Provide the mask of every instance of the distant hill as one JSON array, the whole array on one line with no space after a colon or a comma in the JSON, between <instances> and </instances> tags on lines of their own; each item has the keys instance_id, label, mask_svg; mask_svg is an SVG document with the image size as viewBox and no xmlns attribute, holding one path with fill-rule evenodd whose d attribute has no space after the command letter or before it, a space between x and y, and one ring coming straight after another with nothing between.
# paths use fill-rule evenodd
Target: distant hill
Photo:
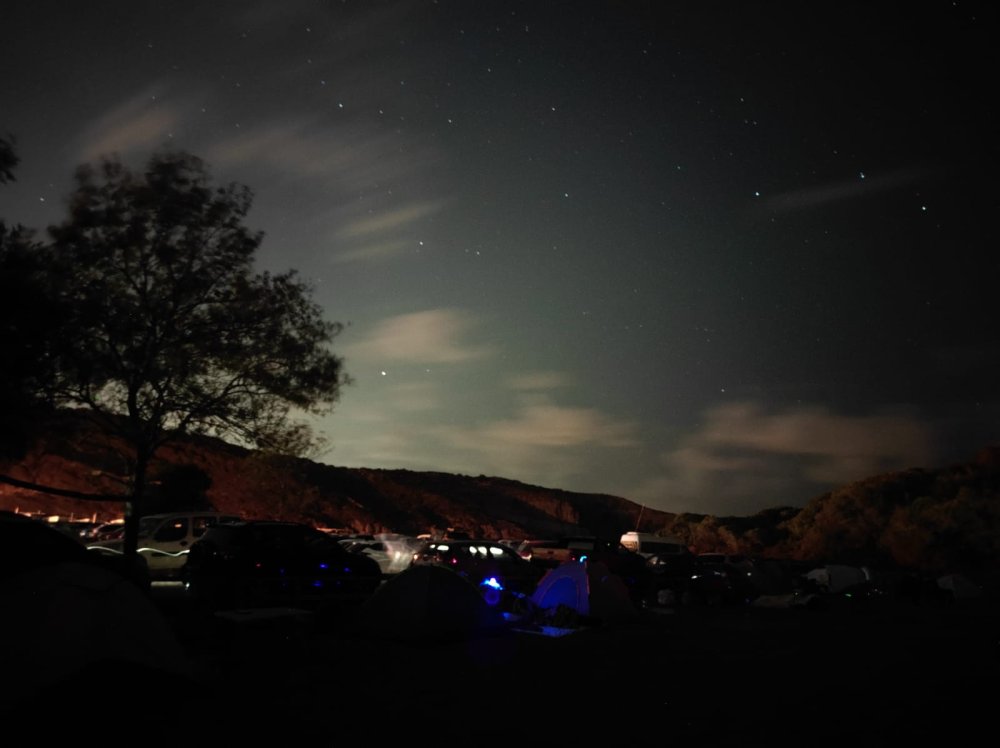
<instances>
[{"instance_id":1,"label":"distant hill","mask_svg":"<svg viewBox=\"0 0 1000 748\"><path fill-rule=\"evenodd\" d=\"M248 517L296 520L351 532L443 533L450 528L480 537L519 538L585 533L613 536L632 529L676 535L696 551L722 551L776 557L877 565L896 565L927 570L966 570L974 574L1000 566L1000 447L987 447L967 463L936 469L914 469L863 479L814 498L803 507L776 507L745 518L656 511L621 497L539 487L504 478L402 470L335 467L305 459L267 455L206 437L187 437L162 451L154 471L157 481L148 511L164 511L197 502ZM56 416L33 451L2 472L19 479L82 492L120 493L123 464L112 443L93 431L86 420L71 412ZM121 514L120 503L79 501L0 484L0 509L80 516Z\"/></svg>"},{"instance_id":2,"label":"distant hill","mask_svg":"<svg viewBox=\"0 0 1000 748\"><path fill-rule=\"evenodd\" d=\"M206 437L186 437L159 452L153 475L161 479L147 512L175 509L182 502L196 501L248 517L287 519L355 532L435 533L453 528L474 536L524 538L576 533L614 534L633 529L641 512L644 521L665 524L676 515L653 511L618 496L586 494L534 486L503 478L401 470L334 467L306 459L267 455ZM3 471L15 478L59 488L91 493L120 493L124 464L113 443L92 430L85 419L73 413L61 413L46 427L46 435L26 457ZM0 484L0 508L80 516L121 514L121 505L109 502L85 502ZM195 485L199 473L208 487L179 492L176 478L185 466Z\"/></svg>"}]
</instances>

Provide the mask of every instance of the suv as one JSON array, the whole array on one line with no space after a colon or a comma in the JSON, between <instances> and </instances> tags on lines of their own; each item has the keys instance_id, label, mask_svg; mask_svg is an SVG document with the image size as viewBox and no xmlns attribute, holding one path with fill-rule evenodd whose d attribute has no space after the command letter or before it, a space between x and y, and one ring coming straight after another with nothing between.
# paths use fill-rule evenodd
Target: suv
<instances>
[{"instance_id":1,"label":"suv","mask_svg":"<svg viewBox=\"0 0 1000 748\"><path fill-rule=\"evenodd\" d=\"M144 516L140 519L138 531L138 553L145 558L151 579L158 580L178 579L191 545L205 534L208 527L218 522L240 520L238 516L212 511L188 511ZM87 548L111 555L121 554L124 546L123 538L88 543Z\"/></svg>"},{"instance_id":2,"label":"suv","mask_svg":"<svg viewBox=\"0 0 1000 748\"><path fill-rule=\"evenodd\" d=\"M510 547L496 541L486 540L442 540L427 543L413 555L411 565L434 565L448 567L481 589L490 604L498 602L504 591L517 595L532 595L545 570L523 559Z\"/></svg>"},{"instance_id":3,"label":"suv","mask_svg":"<svg viewBox=\"0 0 1000 748\"><path fill-rule=\"evenodd\" d=\"M365 601L383 581L378 562L365 556L348 552L334 538L306 524L265 520L241 521L221 522L207 529L202 538L193 544L181 572L187 592L194 601L211 608L264 607L283 605L321 607L327 604L354 603Z\"/></svg>"}]
</instances>

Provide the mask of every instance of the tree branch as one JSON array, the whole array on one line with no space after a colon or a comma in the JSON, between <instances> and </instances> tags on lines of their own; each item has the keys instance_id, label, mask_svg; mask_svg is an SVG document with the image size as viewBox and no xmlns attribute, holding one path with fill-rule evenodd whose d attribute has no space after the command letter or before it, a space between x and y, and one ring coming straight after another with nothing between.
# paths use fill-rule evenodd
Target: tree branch
<instances>
[{"instance_id":1,"label":"tree branch","mask_svg":"<svg viewBox=\"0 0 1000 748\"><path fill-rule=\"evenodd\" d=\"M42 493L88 501L106 501L125 502L129 497L119 494L94 494L58 488L21 480L0 473L0 483L6 484Z\"/></svg>"}]
</instances>

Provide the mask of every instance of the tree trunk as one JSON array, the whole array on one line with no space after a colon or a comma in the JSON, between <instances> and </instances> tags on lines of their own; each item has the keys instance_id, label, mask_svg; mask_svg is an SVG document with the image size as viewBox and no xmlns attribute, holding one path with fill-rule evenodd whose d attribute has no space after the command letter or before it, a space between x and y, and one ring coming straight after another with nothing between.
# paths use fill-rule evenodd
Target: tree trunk
<instances>
[{"instance_id":1,"label":"tree trunk","mask_svg":"<svg viewBox=\"0 0 1000 748\"><path fill-rule=\"evenodd\" d=\"M134 568L137 562L138 534L139 524L143 513L146 484L146 475L150 459L146 451L141 449L137 451L131 490L125 503L124 520L123 550L126 568Z\"/></svg>"}]
</instances>

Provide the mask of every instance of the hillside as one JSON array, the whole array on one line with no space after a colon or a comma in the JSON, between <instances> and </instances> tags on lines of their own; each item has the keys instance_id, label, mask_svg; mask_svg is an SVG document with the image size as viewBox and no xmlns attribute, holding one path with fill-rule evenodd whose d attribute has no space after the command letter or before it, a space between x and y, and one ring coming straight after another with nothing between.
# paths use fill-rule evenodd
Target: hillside
<instances>
[{"instance_id":1,"label":"hillside","mask_svg":"<svg viewBox=\"0 0 1000 748\"><path fill-rule=\"evenodd\" d=\"M675 515L651 511L623 498L599 494L585 494L534 486L503 478L401 470L335 467L305 459L266 455L207 437L188 437L162 450L153 472L161 480L149 510L167 511L181 501L196 499L201 490L197 477L204 479L203 501L221 510L249 517L266 517L309 522L317 525L367 533L386 531L414 534L456 528L477 536L523 538L575 533L615 534L633 528L641 510L644 520L663 525ZM96 493L120 493L123 464L113 444L91 430L86 421L70 412L55 417L32 452L5 471L12 477L57 488ZM0 509L80 516L121 514L120 503L79 501L0 484ZM177 490L179 466L186 466L191 482Z\"/></svg>"},{"instance_id":2,"label":"hillside","mask_svg":"<svg viewBox=\"0 0 1000 748\"><path fill-rule=\"evenodd\" d=\"M655 511L618 496L580 493L529 485L505 478L403 470L335 467L305 459L269 456L206 437L188 437L163 451L153 473L157 481L148 511L165 511L195 501L248 517L295 520L355 532L435 533L454 528L474 536L523 538L575 533L616 534L633 529L677 535L695 551L722 551L777 557L900 566L930 570L962 569L974 573L997 567L1000 559L1000 447L985 448L971 462L937 469L915 469L862 479L812 499L802 507L776 507L749 517L723 517ZM26 457L4 471L12 477L59 488L96 493L121 493L123 462L112 445L75 413L62 413L47 426L47 434ZM79 501L0 484L0 509L80 516L121 514L120 503Z\"/></svg>"}]
</instances>

